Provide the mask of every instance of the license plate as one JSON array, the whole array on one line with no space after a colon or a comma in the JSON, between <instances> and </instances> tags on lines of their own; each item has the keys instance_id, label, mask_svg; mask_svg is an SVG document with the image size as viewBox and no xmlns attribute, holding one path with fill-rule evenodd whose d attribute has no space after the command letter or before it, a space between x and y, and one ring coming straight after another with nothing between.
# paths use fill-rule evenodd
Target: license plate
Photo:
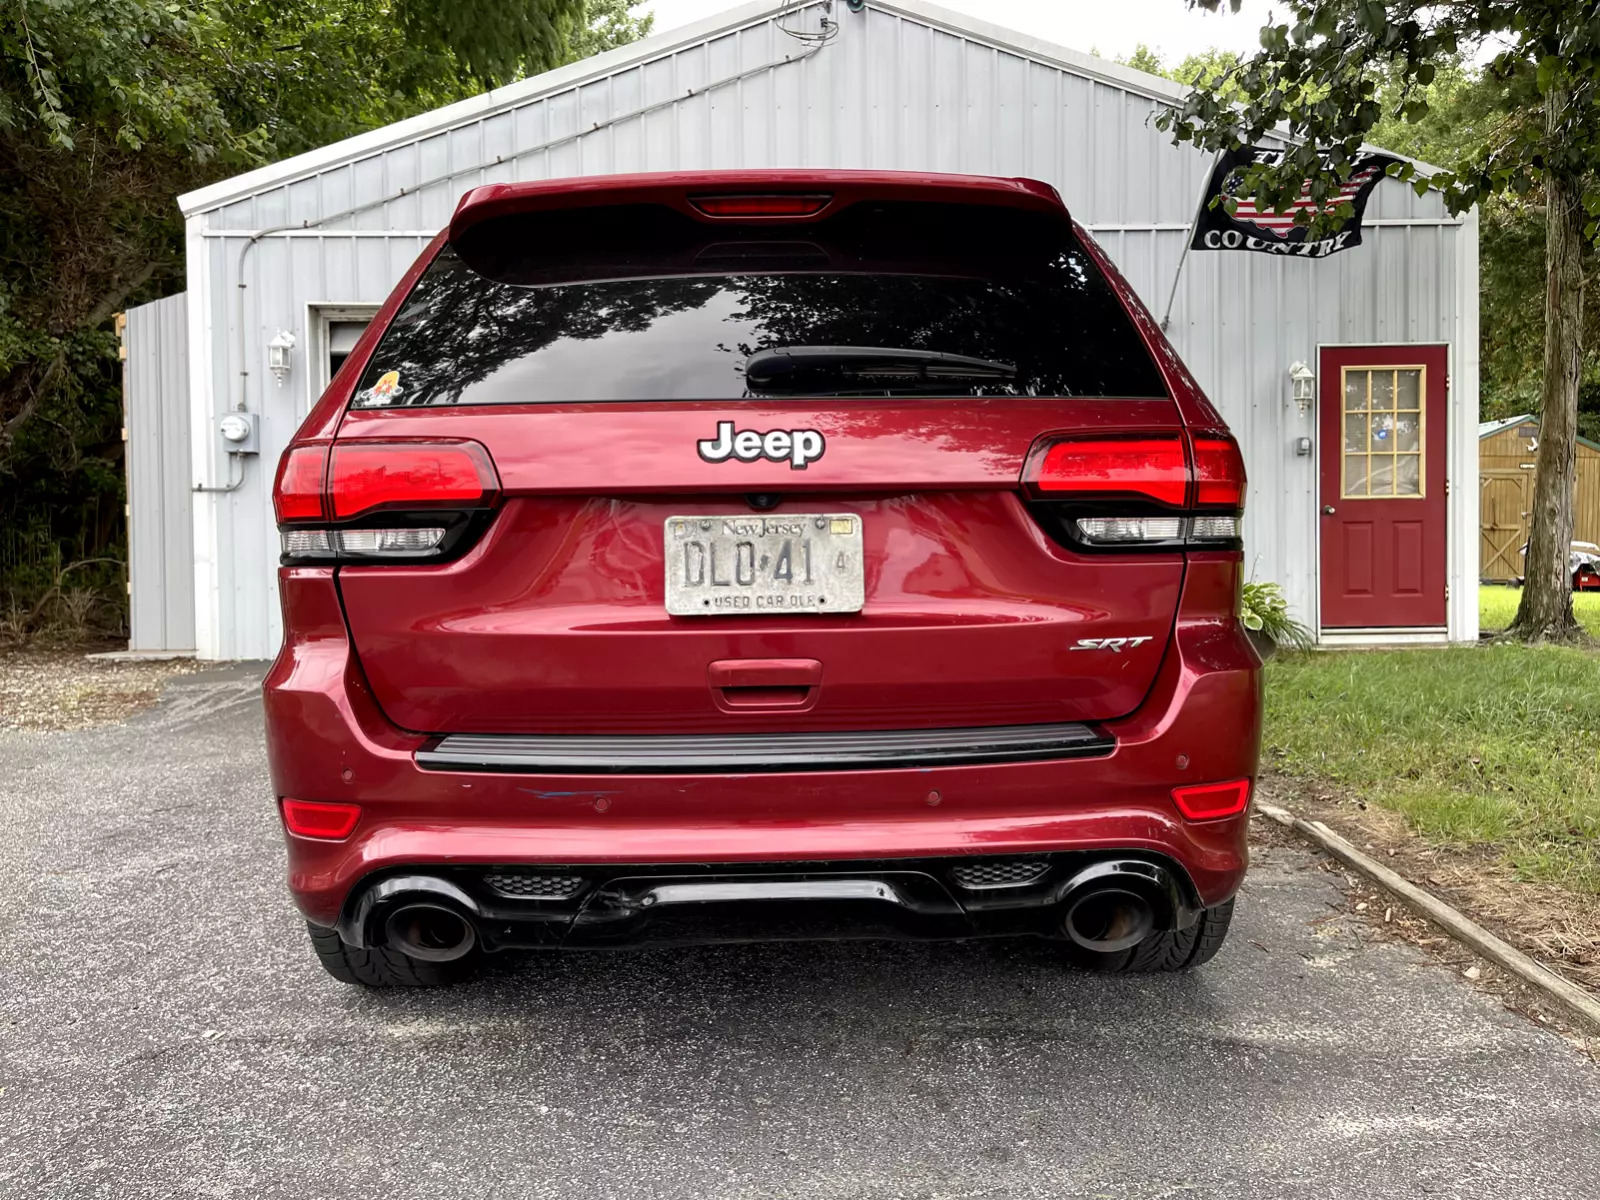
<instances>
[{"instance_id":1,"label":"license plate","mask_svg":"<svg viewBox=\"0 0 1600 1200\"><path fill-rule=\"evenodd\" d=\"M843 613L860 611L864 602L862 518L849 513L728 516L671 516L665 521L665 610L672 615L777 615L795 613Z\"/></svg>"}]
</instances>

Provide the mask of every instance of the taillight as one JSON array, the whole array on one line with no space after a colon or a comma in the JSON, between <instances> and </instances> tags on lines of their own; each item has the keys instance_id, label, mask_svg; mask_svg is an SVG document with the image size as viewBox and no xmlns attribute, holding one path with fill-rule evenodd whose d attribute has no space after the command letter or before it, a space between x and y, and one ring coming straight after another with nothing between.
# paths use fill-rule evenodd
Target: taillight
<instances>
[{"instance_id":1,"label":"taillight","mask_svg":"<svg viewBox=\"0 0 1600 1200\"><path fill-rule=\"evenodd\" d=\"M1236 815L1243 812L1248 805L1251 783L1250 779L1240 779L1222 783L1177 787L1172 792L1174 803L1185 818L1192 821L1216 819Z\"/></svg>"},{"instance_id":2,"label":"taillight","mask_svg":"<svg viewBox=\"0 0 1600 1200\"><path fill-rule=\"evenodd\" d=\"M1189 472L1181 433L1059 441L1046 444L1038 461L1032 481L1039 494L1055 498L1074 496L1116 497L1121 496L1141 498L1172 507L1183 507L1189 486Z\"/></svg>"},{"instance_id":3,"label":"taillight","mask_svg":"<svg viewBox=\"0 0 1600 1200\"><path fill-rule=\"evenodd\" d=\"M440 507L485 507L497 496L500 484L486 448L475 442L432 444L376 442L337 443L333 449L329 485L334 520L348 519L378 508L418 509Z\"/></svg>"},{"instance_id":4,"label":"taillight","mask_svg":"<svg viewBox=\"0 0 1600 1200\"><path fill-rule=\"evenodd\" d=\"M483 526L500 496L499 479L487 450L477 442L357 442L293 447L283 458L274 498L279 524L284 563L324 562L443 561L463 552Z\"/></svg>"},{"instance_id":5,"label":"taillight","mask_svg":"<svg viewBox=\"0 0 1600 1200\"><path fill-rule=\"evenodd\" d=\"M1219 432L1193 435L1175 430L1047 439L1033 447L1021 479L1027 492L1058 524L1067 538L1077 545L1100 548L1175 548L1191 545L1216 547L1238 544L1245 482L1242 459L1232 438Z\"/></svg>"},{"instance_id":6,"label":"taillight","mask_svg":"<svg viewBox=\"0 0 1600 1200\"><path fill-rule=\"evenodd\" d=\"M274 489L274 507L278 523L322 520L324 516L324 489L328 447L324 445L303 445L289 448L281 461Z\"/></svg>"},{"instance_id":7,"label":"taillight","mask_svg":"<svg viewBox=\"0 0 1600 1200\"><path fill-rule=\"evenodd\" d=\"M330 840L338 840L347 837L354 828L359 818L360 810L357 804L334 802L317 802L285 798L280 802L285 826L289 832L298 836Z\"/></svg>"},{"instance_id":8,"label":"taillight","mask_svg":"<svg viewBox=\"0 0 1600 1200\"><path fill-rule=\"evenodd\" d=\"M697 195L688 197L689 203L704 215L715 217L762 217L771 218L811 216L821 212L832 200L831 194L734 194L730 195Z\"/></svg>"},{"instance_id":9,"label":"taillight","mask_svg":"<svg viewBox=\"0 0 1600 1200\"><path fill-rule=\"evenodd\" d=\"M1195 491L1194 503L1196 507L1228 509L1236 513L1242 510L1244 501L1245 473L1242 457L1236 442L1230 437L1206 434L1195 436L1193 440Z\"/></svg>"}]
</instances>

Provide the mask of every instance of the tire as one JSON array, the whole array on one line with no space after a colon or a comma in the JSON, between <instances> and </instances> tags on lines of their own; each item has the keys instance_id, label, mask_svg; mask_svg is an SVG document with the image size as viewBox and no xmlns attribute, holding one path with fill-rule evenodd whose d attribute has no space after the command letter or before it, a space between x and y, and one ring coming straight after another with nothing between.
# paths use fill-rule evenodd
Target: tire
<instances>
[{"instance_id":1,"label":"tire","mask_svg":"<svg viewBox=\"0 0 1600 1200\"><path fill-rule=\"evenodd\" d=\"M372 988L447 986L461 981L471 974L476 964L477 952L450 962L426 962L384 947L355 948L347 945L336 931L307 923L307 929L313 949L324 970L341 983Z\"/></svg>"},{"instance_id":2,"label":"tire","mask_svg":"<svg viewBox=\"0 0 1600 1200\"><path fill-rule=\"evenodd\" d=\"M1153 973L1186 971L1204 964L1218 953L1226 938L1233 914L1235 900L1231 898L1215 908L1203 910L1197 920L1186 929L1152 934L1136 945L1126 950L1109 953L1087 951L1073 944L1068 951L1075 964L1091 970L1108 973Z\"/></svg>"}]
</instances>

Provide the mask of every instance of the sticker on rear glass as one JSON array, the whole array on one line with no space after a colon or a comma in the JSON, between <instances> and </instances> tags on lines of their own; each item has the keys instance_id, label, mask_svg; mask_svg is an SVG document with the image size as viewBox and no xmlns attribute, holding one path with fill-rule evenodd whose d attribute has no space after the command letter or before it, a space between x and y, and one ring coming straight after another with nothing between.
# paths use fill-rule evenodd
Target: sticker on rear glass
<instances>
[{"instance_id":1,"label":"sticker on rear glass","mask_svg":"<svg viewBox=\"0 0 1600 1200\"><path fill-rule=\"evenodd\" d=\"M390 405L395 403L404 391L399 382L400 376L398 371L392 370L384 373L371 388L356 395L355 402L356 407L370 407Z\"/></svg>"}]
</instances>

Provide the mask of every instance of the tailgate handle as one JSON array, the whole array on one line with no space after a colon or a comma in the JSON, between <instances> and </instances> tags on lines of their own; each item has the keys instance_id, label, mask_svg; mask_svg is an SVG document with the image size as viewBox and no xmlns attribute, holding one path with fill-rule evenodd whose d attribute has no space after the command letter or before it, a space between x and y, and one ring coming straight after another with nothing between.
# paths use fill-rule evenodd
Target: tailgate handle
<instances>
[{"instance_id":1,"label":"tailgate handle","mask_svg":"<svg viewBox=\"0 0 1600 1200\"><path fill-rule=\"evenodd\" d=\"M822 683L822 662L810 659L731 659L712 662L708 669L709 682L726 706L738 708L786 708L806 706L812 699L812 690Z\"/></svg>"}]
</instances>

